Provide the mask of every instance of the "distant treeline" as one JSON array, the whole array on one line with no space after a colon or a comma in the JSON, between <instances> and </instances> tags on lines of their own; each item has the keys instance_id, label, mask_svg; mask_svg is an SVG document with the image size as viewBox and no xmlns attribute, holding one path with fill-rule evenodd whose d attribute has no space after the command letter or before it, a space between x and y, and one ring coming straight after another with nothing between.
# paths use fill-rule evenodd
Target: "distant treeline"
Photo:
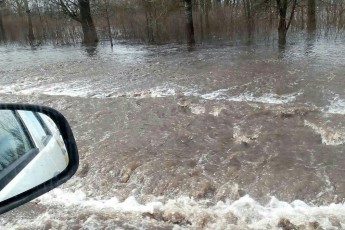
<instances>
[{"instance_id":1,"label":"distant treeline","mask_svg":"<svg viewBox=\"0 0 345 230\"><path fill-rule=\"evenodd\" d=\"M0 42L28 42L32 44L38 44L50 42L57 44L66 44L82 42L93 43L105 39L112 41L114 39L132 39L139 40L149 43L161 43L174 42L191 44L211 40L241 40L250 41L257 37L269 38L278 35L279 44L286 44L287 31L305 31L311 34L319 34L326 35L331 32L338 34L344 29L345 0L0 0Z\"/></svg>"}]
</instances>

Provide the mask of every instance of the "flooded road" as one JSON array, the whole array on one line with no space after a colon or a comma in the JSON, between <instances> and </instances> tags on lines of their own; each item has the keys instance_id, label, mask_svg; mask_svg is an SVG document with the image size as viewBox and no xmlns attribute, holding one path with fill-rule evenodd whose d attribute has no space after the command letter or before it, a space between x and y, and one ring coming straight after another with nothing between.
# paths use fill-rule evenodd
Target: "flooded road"
<instances>
[{"instance_id":1,"label":"flooded road","mask_svg":"<svg viewBox=\"0 0 345 230\"><path fill-rule=\"evenodd\" d=\"M319 40L312 43L292 44L283 51L271 46L202 46L189 53L183 45L152 46L117 44L113 50L103 44L93 50L76 47L43 47L33 50L17 46L0 47L0 102L26 102L50 106L62 112L69 120L77 140L81 161L79 171L69 182L28 204L1 217L0 224L5 229L199 229L345 229L345 183L343 179L345 171L345 80L345 42Z\"/></svg>"}]
</instances>

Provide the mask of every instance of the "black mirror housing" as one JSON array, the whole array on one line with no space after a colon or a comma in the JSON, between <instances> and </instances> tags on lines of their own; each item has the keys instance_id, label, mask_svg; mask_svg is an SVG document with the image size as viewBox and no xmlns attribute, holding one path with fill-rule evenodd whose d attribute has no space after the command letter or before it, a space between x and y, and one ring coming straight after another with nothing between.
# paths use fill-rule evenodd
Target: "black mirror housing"
<instances>
[{"instance_id":1,"label":"black mirror housing","mask_svg":"<svg viewBox=\"0 0 345 230\"><path fill-rule=\"evenodd\" d=\"M64 183L68 180L74 175L78 168L79 162L79 158L78 151L75 139L71 129L65 117L59 112L51 108L44 106L35 105L27 104L6 104L0 103L0 110L11 110L16 111L18 110L29 111L43 114L47 116L54 122L58 129L65 145L67 151L68 157L68 162L67 166L63 171L52 178L24 192L14 196L6 200L0 202L0 214L2 214L13 209L34 199L60 185Z\"/></svg>"}]
</instances>

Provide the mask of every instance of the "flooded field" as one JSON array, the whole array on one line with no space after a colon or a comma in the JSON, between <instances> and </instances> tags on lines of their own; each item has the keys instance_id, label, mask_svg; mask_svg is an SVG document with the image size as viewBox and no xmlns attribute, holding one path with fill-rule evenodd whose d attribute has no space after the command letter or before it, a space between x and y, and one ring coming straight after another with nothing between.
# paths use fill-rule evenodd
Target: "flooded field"
<instances>
[{"instance_id":1,"label":"flooded field","mask_svg":"<svg viewBox=\"0 0 345 230\"><path fill-rule=\"evenodd\" d=\"M64 185L17 209L3 215L0 219L1 229L242 229L345 229L345 152L345 74L345 41L318 40L289 45L284 51L268 45L247 46L213 45L197 46L193 52L187 52L186 47L177 45L155 46L116 44L112 50L105 44L91 50L78 46L60 47L41 47L34 50L17 46L0 47L0 102L26 102L50 106L62 112L69 120L77 140L81 161L77 174Z\"/></svg>"}]
</instances>

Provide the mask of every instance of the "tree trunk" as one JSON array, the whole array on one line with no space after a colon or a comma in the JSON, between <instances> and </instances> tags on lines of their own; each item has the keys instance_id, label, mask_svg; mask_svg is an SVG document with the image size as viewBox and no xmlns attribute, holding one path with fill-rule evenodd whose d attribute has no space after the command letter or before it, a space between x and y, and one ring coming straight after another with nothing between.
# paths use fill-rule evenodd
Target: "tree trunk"
<instances>
[{"instance_id":1,"label":"tree trunk","mask_svg":"<svg viewBox=\"0 0 345 230\"><path fill-rule=\"evenodd\" d=\"M147 8L145 11L146 25L146 29L148 41L150 42L151 35L150 34L150 24L148 14Z\"/></svg>"},{"instance_id":2,"label":"tree trunk","mask_svg":"<svg viewBox=\"0 0 345 230\"><path fill-rule=\"evenodd\" d=\"M39 17L42 29L43 35L43 39L46 40L47 38L46 29L45 24L43 20L42 15L39 8L39 2L40 1L36 0L37 10Z\"/></svg>"},{"instance_id":3,"label":"tree trunk","mask_svg":"<svg viewBox=\"0 0 345 230\"><path fill-rule=\"evenodd\" d=\"M305 26L304 28L305 21L304 23L304 6L301 6L301 30L304 30Z\"/></svg>"},{"instance_id":4,"label":"tree trunk","mask_svg":"<svg viewBox=\"0 0 345 230\"><path fill-rule=\"evenodd\" d=\"M148 40L149 43L154 43L155 41L153 28L153 24L152 7L152 3L153 2L144 0L145 8L146 25Z\"/></svg>"},{"instance_id":5,"label":"tree trunk","mask_svg":"<svg viewBox=\"0 0 345 230\"><path fill-rule=\"evenodd\" d=\"M281 45L285 45L286 43L286 36L287 32L285 28L282 26L285 26L284 22L280 22L279 24L278 33L278 44Z\"/></svg>"},{"instance_id":6,"label":"tree trunk","mask_svg":"<svg viewBox=\"0 0 345 230\"><path fill-rule=\"evenodd\" d=\"M251 4L252 4L250 0L243 0L243 5L246 18L247 35L247 39L248 43L251 43L252 37L254 26L254 21L252 15L252 8Z\"/></svg>"},{"instance_id":7,"label":"tree trunk","mask_svg":"<svg viewBox=\"0 0 345 230\"><path fill-rule=\"evenodd\" d=\"M292 22L297 4L297 0L292 0L292 5L290 15L287 21L288 0L276 0L277 2L277 8L279 15L278 34L278 42L280 46L284 46L286 43L286 38L287 32Z\"/></svg>"},{"instance_id":8,"label":"tree trunk","mask_svg":"<svg viewBox=\"0 0 345 230\"><path fill-rule=\"evenodd\" d=\"M269 1L269 8L270 14L269 19L270 31L273 27L274 25L275 27L274 22L275 18L274 9L273 11L274 5L273 7L271 1Z\"/></svg>"},{"instance_id":9,"label":"tree trunk","mask_svg":"<svg viewBox=\"0 0 345 230\"><path fill-rule=\"evenodd\" d=\"M279 15L278 32L278 44L281 46L286 44L287 25L286 23L287 7L287 0L281 0L283 1L277 0L278 11Z\"/></svg>"},{"instance_id":10,"label":"tree trunk","mask_svg":"<svg viewBox=\"0 0 345 230\"><path fill-rule=\"evenodd\" d=\"M160 39L159 26L157 19L158 18L157 13L157 9L155 5L154 7L154 12L153 10L154 17L153 15L154 21L154 25L155 35L155 39L158 43Z\"/></svg>"},{"instance_id":11,"label":"tree trunk","mask_svg":"<svg viewBox=\"0 0 345 230\"><path fill-rule=\"evenodd\" d=\"M24 3L27 16L28 22L28 37L30 44L34 44L33 43L35 40L35 38L33 30L32 20L31 16L31 12L29 8L28 1L26 0L24 0Z\"/></svg>"},{"instance_id":12,"label":"tree trunk","mask_svg":"<svg viewBox=\"0 0 345 230\"><path fill-rule=\"evenodd\" d=\"M308 0L307 23L307 31L311 33L315 31L316 29L316 4L315 0Z\"/></svg>"},{"instance_id":13,"label":"tree trunk","mask_svg":"<svg viewBox=\"0 0 345 230\"><path fill-rule=\"evenodd\" d=\"M111 30L110 18L109 11L109 3L110 2L106 1L105 9L107 26L109 39L111 46L112 48L113 46L113 42Z\"/></svg>"},{"instance_id":14,"label":"tree trunk","mask_svg":"<svg viewBox=\"0 0 345 230\"><path fill-rule=\"evenodd\" d=\"M2 9L0 4L0 42L6 42L6 35L3 23L2 13Z\"/></svg>"},{"instance_id":15,"label":"tree trunk","mask_svg":"<svg viewBox=\"0 0 345 230\"><path fill-rule=\"evenodd\" d=\"M193 22L192 5L192 0L185 0L185 5L186 23L186 27L187 41L188 45L190 45L191 46L195 44L194 29Z\"/></svg>"},{"instance_id":16,"label":"tree trunk","mask_svg":"<svg viewBox=\"0 0 345 230\"><path fill-rule=\"evenodd\" d=\"M338 29L343 29L343 25L344 27L343 23L344 19L343 21L344 10L342 2L340 6L339 12L338 15L339 13L339 18Z\"/></svg>"},{"instance_id":17,"label":"tree trunk","mask_svg":"<svg viewBox=\"0 0 345 230\"><path fill-rule=\"evenodd\" d=\"M210 31L209 15L209 11L211 4L210 0L204 0L204 5L205 21L205 30L206 38L208 38L211 32Z\"/></svg>"},{"instance_id":18,"label":"tree trunk","mask_svg":"<svg viewBox=\"0 0 345 230\"><path fill-rule=\"evenodd\" d=\"M107 14L106 18L108 30L109 42L110 40L111 47L113 47L113 42L111 30L111 26L108 12L107 10Z\"/></svg>"},{"instance_id":19,"label":"tree trunk","mask_svg":"<svg viewBox=\"0 0 345 230\"><path fill-rule=\"evenodd\" d=\"M203 0L199 0L199 16L200 32L200 39L202 42L204 37L203 20Z\"/></svg>"},{"instance_id":20,"label":"tree trunk","mask_svg":"<svg viewBox=\"0 0 345 230\"><path fill-rule=\"evenodd\" d=\"M89 0L78 0L79 4L80 14L80 20L82 27L83 34L84 36L83 43L90 45L95 44L98 42L98 39L95 26L91 15L90 4Z\"/></svg>"}]
</instances>

